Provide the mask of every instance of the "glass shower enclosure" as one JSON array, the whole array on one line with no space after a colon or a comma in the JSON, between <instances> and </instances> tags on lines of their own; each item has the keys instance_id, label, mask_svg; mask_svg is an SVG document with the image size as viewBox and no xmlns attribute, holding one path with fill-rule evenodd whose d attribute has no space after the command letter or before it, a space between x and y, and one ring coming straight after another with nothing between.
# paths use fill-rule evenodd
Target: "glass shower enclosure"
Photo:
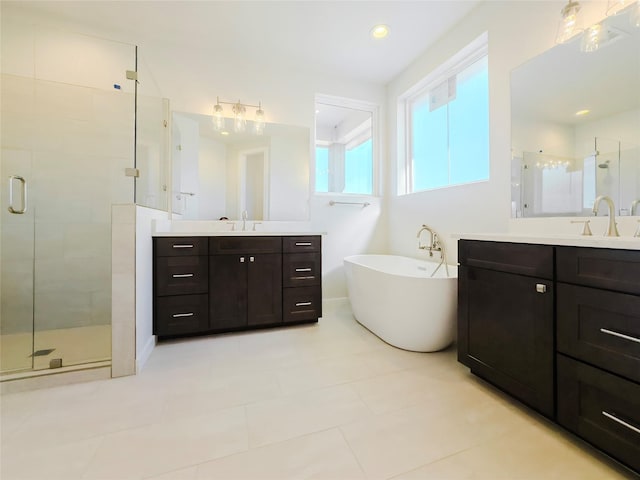
<instances>
[{"instance_id":1,"label":"glass shower enclosure","mask_svg":"<svg viewBox=\"0 0 640 480\"><path fill-rule=\"evenodd\" d=\"M1 142L0 309L0 374L6 376L62 367L108 364L111 358L111 208L113 204L134 202L134 178L125 175L125 170L134 166L136 106L135 80L129 79L136 70L136 46L9 20L2 16Z\"/></svg>"}]
</instances>

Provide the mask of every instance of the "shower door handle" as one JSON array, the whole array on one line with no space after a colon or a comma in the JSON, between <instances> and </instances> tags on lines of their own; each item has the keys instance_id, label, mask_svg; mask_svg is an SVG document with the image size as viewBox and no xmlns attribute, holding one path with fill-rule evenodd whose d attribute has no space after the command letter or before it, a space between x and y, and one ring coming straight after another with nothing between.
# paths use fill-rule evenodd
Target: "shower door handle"
<instances>
[{"instance_id":1,"label":"shower door handle","mask_svg":"<svg viewBox=\"0 0 640 480\"><path fill-rule=\"evenodd\" d=\"M27 209L27 185L26 180L22 177L17 175L13 175L9 177L9 204L8 211L13 214L24 214ZM18 180L21 185L21 199L22 209L15 209L13 202L13 190L14 180Z\"/></svg>"}]
</instances>

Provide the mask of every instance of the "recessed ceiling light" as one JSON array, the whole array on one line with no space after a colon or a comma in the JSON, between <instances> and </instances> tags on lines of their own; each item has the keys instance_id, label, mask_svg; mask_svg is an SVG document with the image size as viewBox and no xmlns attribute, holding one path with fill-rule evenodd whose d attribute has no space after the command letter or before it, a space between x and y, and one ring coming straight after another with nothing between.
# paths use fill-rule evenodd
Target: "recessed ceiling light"
<instances>
[{"instance_id":1,"label":"recessed ceiling light","mask_svg":"<svg viewBox=\"0 0 640 480\"><path fill-rule=\"evenodd\" d=\"M221 133L220 131L221 135L228 136L229 134L229 132L227 131L221 131Z\"/></svg>"},{"instance_id":2,"label":"recessed ceiling light","mask_svg":"<svg viewBox=\"0 0 640 480\"><path fill-rule=\"evenodd\" d=\"M581 116L586 115L591 112L589 111L591 110L585 109L584 110L580 110L575 113L576 116Z\"/></svg>"},{"instance_id":3,"label":"recessed ceiling light","mask_svg":"<svg viewBox=\"0 0 640 480\"><path fill-rule=\"evenodd\" d=\"M389 29L388 25L380 24L375 26L371 29L371 36L374 38L379 39L387 37L389 33Z\"/></svg>"}]
</instances>

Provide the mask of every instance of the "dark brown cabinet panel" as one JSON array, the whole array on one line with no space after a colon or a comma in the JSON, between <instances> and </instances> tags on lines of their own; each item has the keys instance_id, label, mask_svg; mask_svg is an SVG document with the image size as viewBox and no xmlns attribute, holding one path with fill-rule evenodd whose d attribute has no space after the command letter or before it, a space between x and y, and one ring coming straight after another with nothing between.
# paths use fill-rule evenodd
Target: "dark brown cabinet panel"
<instances>
[{"instance_id":1,"label":"dark brown cabinet panel","mask_svg":"<svg viewBox=\"0 0 640 480\"><path fill-rule=\"evenodd\" d=\"M204 256L177 256L173 257L157 257L155 261L156 271L155 270L156 295L161 296L174 295L207 293L208 289L208 257Z\"/></svg>"},{"instance_id":2,"label":"dark brown cabinet panel","mask_svg":"<svg viewBox=\"0 0 640 480\"><path fill-rule=\"evenodd\" d=\"M247 261L246 255L214 255L209 258L210 265L209 269L210 275L209 283L210 287L209 293L210 299L210 329L215 330L243 327L247 325L247 283L248 273L246 265Z\"/></svg>"},{"instance_id":3,"label":"dark brown cabinet panel","mask_svg":"<svg viewBox=\"0 0 640 480\"><path fill-rule=\"evenodd\" d=\"M299 287L297 288L285 288L283 295L283 307L284 311L283 318L283 322L297 322L316 319L322 315L321 294L321 290L316 287Z\"/></svg>"},{"instance_id":4,"label":"dark brown cabinet panel","mask_svg":"<svg viewBox=\"0 0 640 480\"><path fill-rule=\"evenodd\" d=\"M474 372L547 416L552 417L554 413L554 338L553 317L554 299L553 282L546 279L529 277L479 268L460 266L459 271L459 282L458 359Z\"/></svg>"},{"instance_id":5,"label":"dark brown cabinet panel","mask_svg":"<svg viewBox=\"0 0 640 480\"><path fill-rule=\"evenodd\" d=\"M265 254L261 255L249 256L247 290L248 297L247 316L248 325L260 325L282 323L282 254Z\"/></svg>"},{"instance_id":6,"label":"dark brown cabinet panel","mask_svg":"<svg viewBox=\"0 0 640 480\"><path fill-rule=\"evenodd\" d=\"M549 279L553 279L553 260L554 250L553 246L499 242L459 240L459 264L492 270Z\"/></svg>"},{"instance_id":7,"label":"dark brown cabinet panel","mask_svg":"<svg viewBox=\"0 0 640 480\"><path fill-rule=\"evenodd\" d=\"M283 238L283 253L298 253L321 252L321 236L291 236Z\"/></svg>"},{"instance_id":8,"label":"dark brown cabinet panel","mask_svg":"<svg viewBox=\"0 0 640 480\"><path fill-rule=\"evenodd\" d=\"M282 238L275 236L235 236L231 237L209 237L209 252L211 255L228 254L238 254L245 255L250 254L273 253L282 253Z\"/></svg>"},{"instance_id":9,"label":"dark brown cabinet panel","mask_svg":"<svg viewBox=\"0 0 640 480\"><path fill-rule=\"evenodd\" d=\"M161 336L191 334L200 332L208 328L208 295L182 295L161 297L156 300L156 315L154 325L154 333Z\"/></svg>"},{"instance_id":10,"label":"dark brown cabinet panel","mask_svg":"<svg viewBox=\"0 0 640 480\"><path fill-rule=\"evenodd\" d=\"M566 283L588 286L640 295L640 253L636 251L588 248L564 247L557 247L557 280Z\"/></svg>"},{"instance_id":11,"label":"dark brown cabinet panel","mask_svg":"<svg viewBox=\"0 0 640 480\"><path fill-rule=\"evenodd\" d=\"M208 237L154 237L155 256L191 256L208 255Z\"/></svg>"},{"instance_id":12,"label":"dark brown cabinet panel","mask_svg":"<svg viewBox=\"0 0 640 480\"><path fill-rule=\"evenodd\" d=\"M320 255L316 253L297 253L285 255L283 263L283 279L285 287L291 287L319 285L321 280L321 274Z\"/></svg>"},{"instance_id":13,"label":"dark brown cabinet panel","mask_svg":"<svg viewBox=\"0 0 640 480\"><path fill-rule=\"evenodd\" d=\"M586 287L557 283L557 347L558 351L640 383L640 297L631 295Z\"/></svg>"},{"instance_id":14,"label":"dark brown cabinet panel","mask_svg":"<svg viewBox=\"0 0 640 480\"><path fill-rule=\"evenodd\" d=\"M640 385L617 376L606 373L599 369L559 354L557 359L558 409L558 422L565 427L640 473Z\"/></svg>"}]
</instances>

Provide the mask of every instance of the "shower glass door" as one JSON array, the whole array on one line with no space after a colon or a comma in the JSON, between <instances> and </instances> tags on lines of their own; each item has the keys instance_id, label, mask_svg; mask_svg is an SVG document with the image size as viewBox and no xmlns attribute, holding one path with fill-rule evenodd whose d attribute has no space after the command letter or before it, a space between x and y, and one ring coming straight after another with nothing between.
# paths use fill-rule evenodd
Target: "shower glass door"
<instances>
[{"instance_id":1,"label":"shower glass door","mask_svg":"<svg viewBox=\"0 0 640 480\"><path fill-rule=\"evenodd\" d=\"M134 166L135 116L135 82L126 78L126 71L136 71L136 54L134 46L63 31L12 22L2 17L2 84L1 101L2 127L2 198L0 312L1 372L6 373L64 367L111 360L111 205L134 202L134 178L125 176L125 168Z\"/></svg>"}]
</instances>

